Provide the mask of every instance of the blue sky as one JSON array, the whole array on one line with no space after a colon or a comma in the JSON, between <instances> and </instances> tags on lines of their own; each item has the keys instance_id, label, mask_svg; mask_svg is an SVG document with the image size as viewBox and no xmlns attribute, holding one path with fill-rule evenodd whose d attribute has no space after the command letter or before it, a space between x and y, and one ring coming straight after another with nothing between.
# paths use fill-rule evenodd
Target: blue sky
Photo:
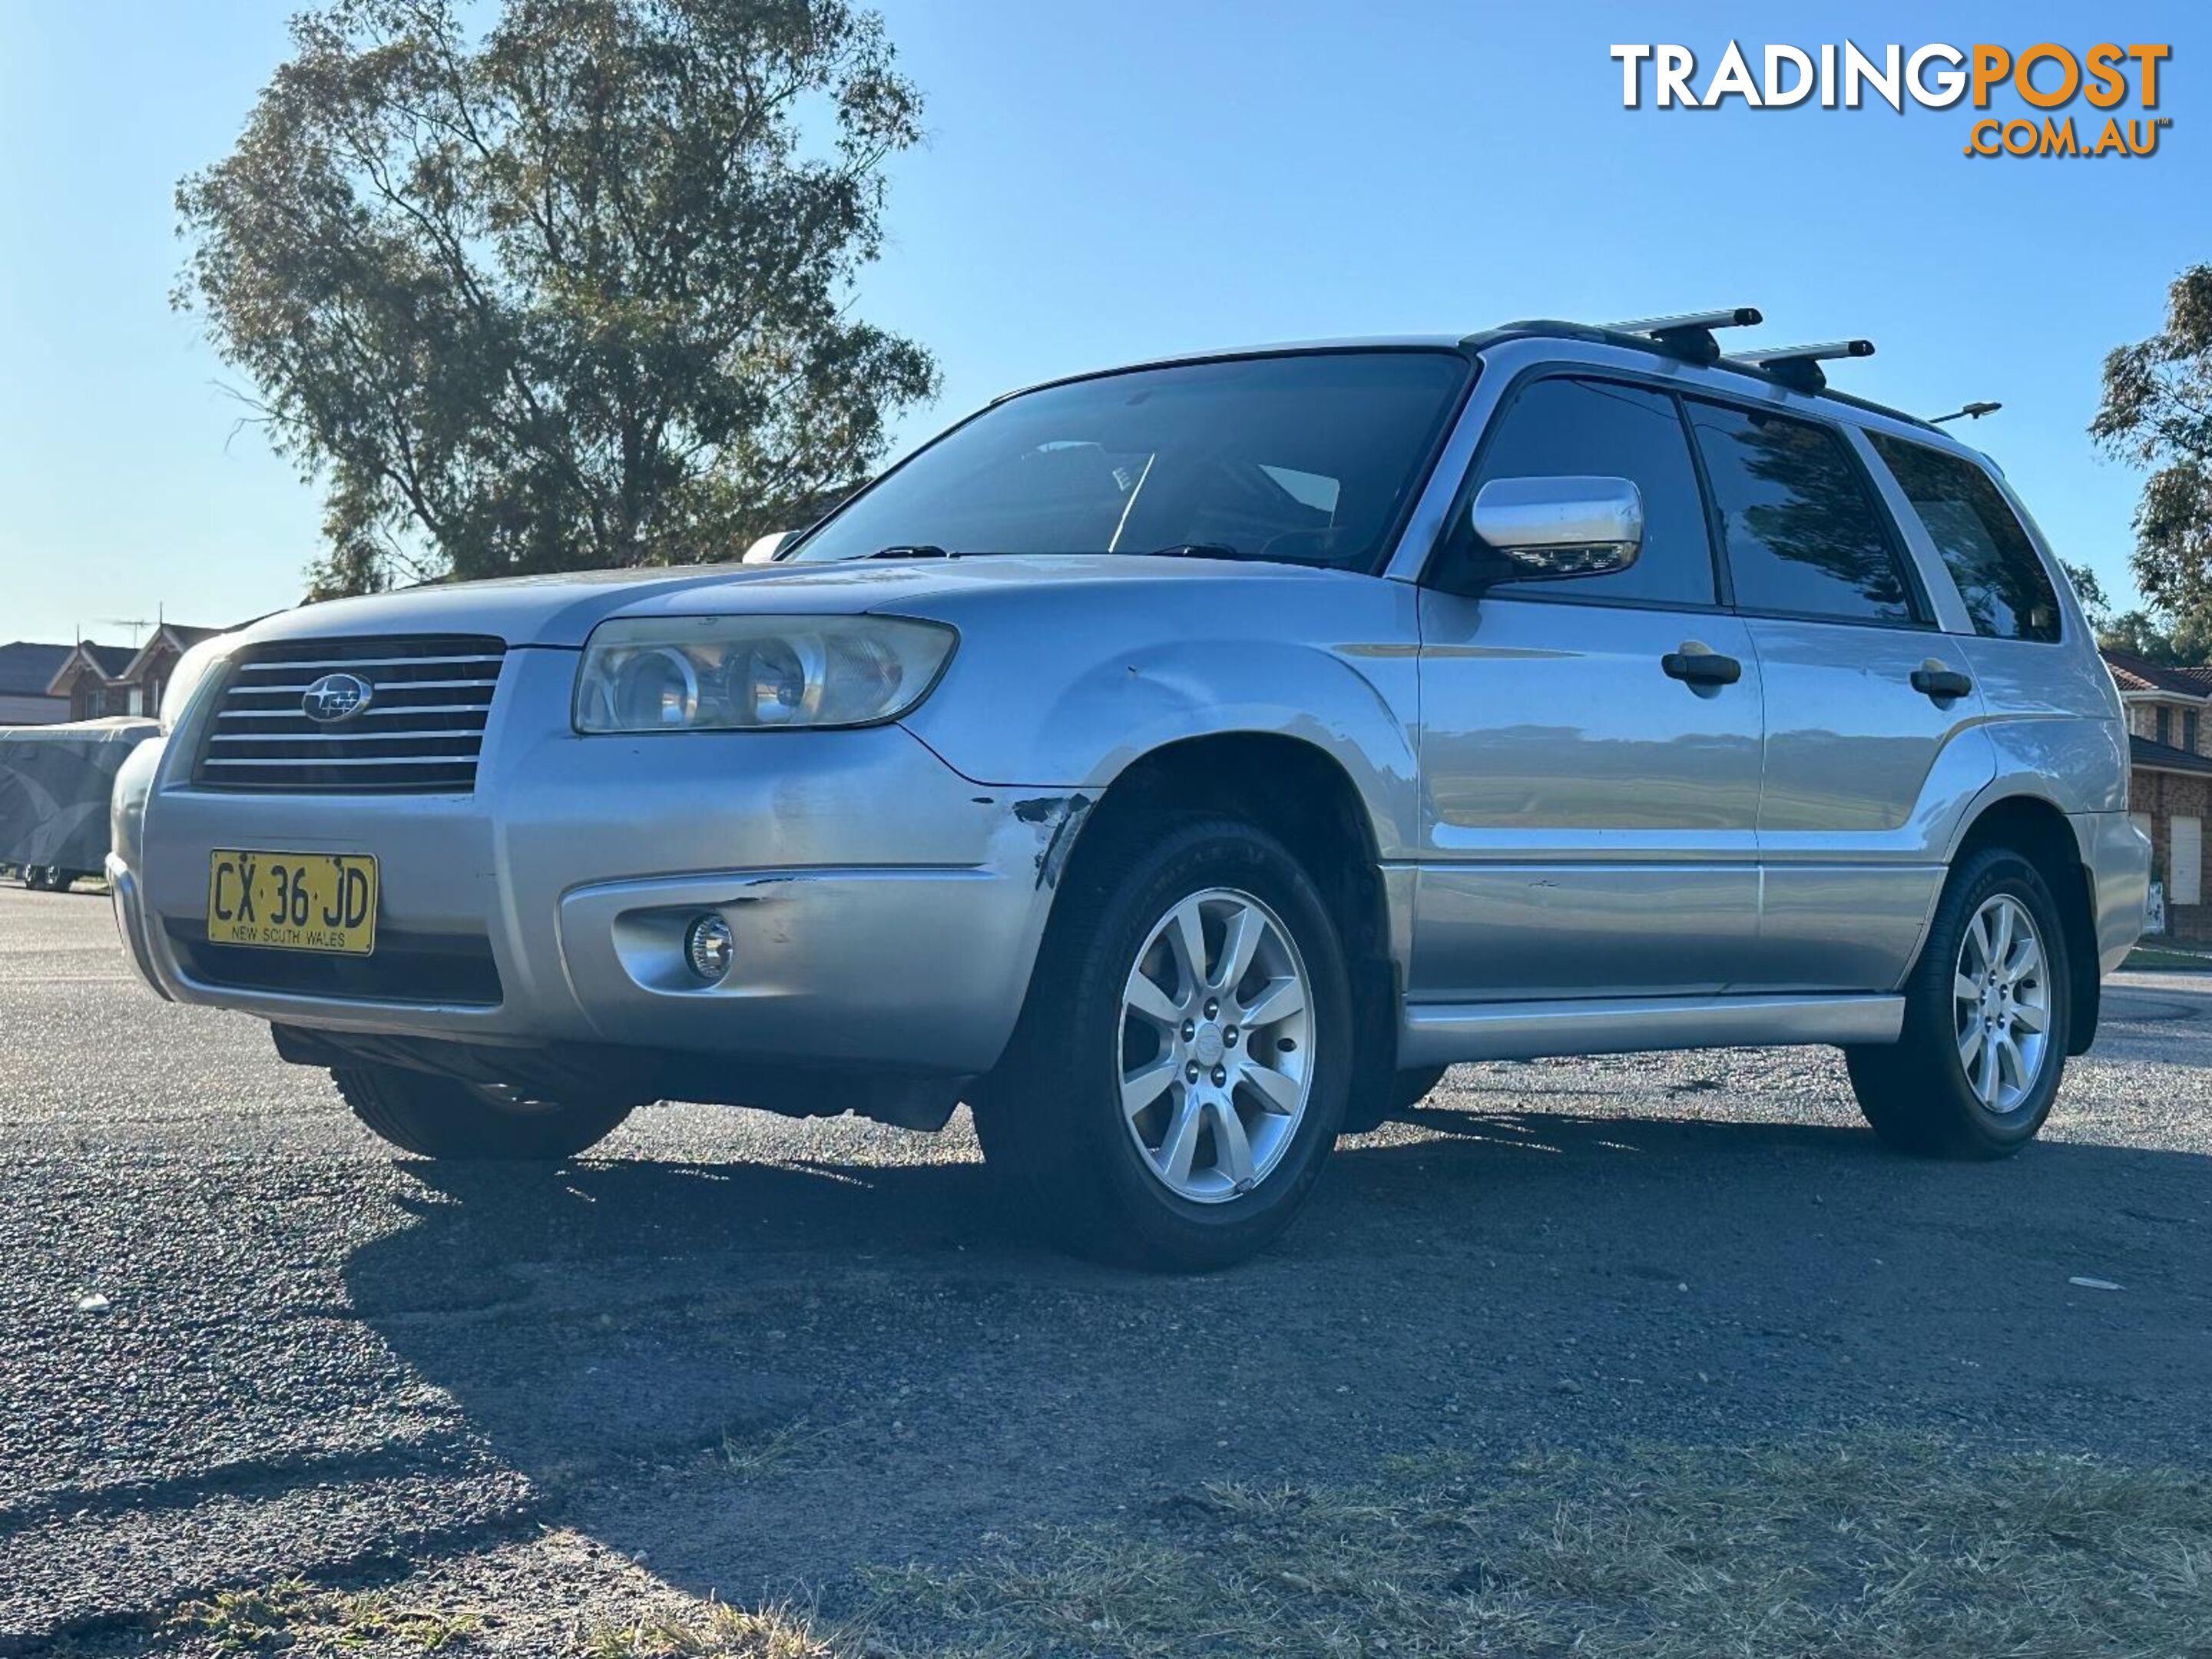
<instances>
[{"instance_id":1,"label":"blue sky","mask_svg":"<svg viewBox=\"0 0 2212 1659\"><path fill-rule=\"evenodd\" d=\"M944 399L906 423L910 441L1006 387L1082 367L1194 346L1360 332L1470 328L1524 314L1597 319L1742 302L1765 308L1771 342L1867 334L1881 349L1838 383L1922 413L1993 398L2007 406L1973 434L2007 467L2063 551L2123 589L2136 476L2095 456L2086 438L2103 353L2157 326L2166 284L2184 264L2212 258L2212 94L2203 82L2212 8L2186 4L1653 4L1131 0L1102 9L1015 0L878 0L908 70L928 93L930 143L896 163L888 255L866 278L862 311L934 348L945 368ZM0 0L0 638L129 637L110 617L226 623L293 602L318 538L319 495L238 421L226 369L166 298L179 262L170 199L178 176L223 154L284 46L288 3ZM1710 67L1727 40L1817 42L1862 44L2167 42L2160 153L2145 160L1966 159L1966 110L1624 111L1613 42L1678 40Z\"/></svg>"}]
</instances>

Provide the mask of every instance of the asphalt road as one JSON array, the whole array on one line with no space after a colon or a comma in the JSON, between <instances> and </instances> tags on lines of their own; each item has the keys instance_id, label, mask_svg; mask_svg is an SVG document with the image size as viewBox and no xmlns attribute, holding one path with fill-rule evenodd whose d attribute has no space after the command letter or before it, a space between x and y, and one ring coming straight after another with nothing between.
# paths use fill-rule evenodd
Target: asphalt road
<instances>
[{"instance_id":1,"label":"asphalt road","mask_svg":"<svg viewBox=\"0 0 2212 1659\"><path fill-rule=\"evenodd\" d=\"M499 1645L546 1651L581 1621L677 1591L739 1601L837 1583L860 1564L960 1560L1020 1522L1130 1513L1206 1479L1364 1480L1389 1453L1448 1440L1601 1448L1620 1436L1738 1443L1855 1422L2202 1465L2212 1443L2212 981L2130 974L2113 981L2099 1048L2075 1066L2043 1141L2006 1164L1945 1166L1885 1155L1860 1125L1834 1053L1725 1052L1459 1068L1421 1109L1341 1151L1310 1214L1261 1262L1201 1280L1127 1276L1060 1259L1005 1233L962 1118L944 1137L707 1109L653 1108L574 1166L499 1170L399 1160L355 1124L321 1075L282 1066L254 1021L163 1005L131 979L100 897L0 891L0 1651L37 1651L67 1636L97 1651L138 1650L179 1600L302 1571L343 1583L444 1583L505 1611Z\"/></svg>"}]
</instances>

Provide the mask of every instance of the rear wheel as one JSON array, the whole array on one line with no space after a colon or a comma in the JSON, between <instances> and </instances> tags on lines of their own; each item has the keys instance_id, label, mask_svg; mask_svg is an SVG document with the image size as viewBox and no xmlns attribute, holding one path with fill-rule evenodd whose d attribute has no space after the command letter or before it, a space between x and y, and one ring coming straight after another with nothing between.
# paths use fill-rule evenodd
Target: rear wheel
<instances>
[{"instance_id":1,"label":"rear wheel","mask_svg":"<svg viewBox=\"0 0 2212 1659\"><path fill-rule=\"evenodd\" d=\"M453 1159L559 1159L576 1154L601 1140L629 1116L637 1103L610 1098L553 1102L501 1086L479 1085L395 1066L366 1064L332 1070L333 1081L357 1118L382 1139L405 1152L426 1158Z\"/></svg>"},{"instance_id":2,"label":"rear wheel","mask_svg":"<svg viewBox=\"0 0 2212 1659\"><path fill-rule=\"evenodd\" d=\"M986 1157L1020 1210L1060 1243L1086 1254L1135 1265L1188 1270L1223 1267L1249 1256L1274 1237L1305 1203L1340 1127L1350 1081L1352 1002L1339 934L1316 886L1289 852L1266 833L1233 820L1149 817L1115 828L1059 900L1020 1025L1006 1060L971 1103Z\"/></svg>"},{"instance_id":3,"label":"rear wheel","mask_svg":"<svg viewBox=\"0 0 2212 1659\"><path fill-rule=\"evenodd\" d=\"M1881 1139L1901 1150L1940 1156L1987 1158L2009 1155L2033 1139L2047 1116L2062 1079L2070 1013L2071 969L2056 902L2037 867L2010 849L1992 847L1973 855L1954 872L1937 908L1926 945L1905 988L1906 1014L1899 1042L1893 1046L1847 1050L1848 1068L1862 1110Z\"/></svg>"}]
</instances>

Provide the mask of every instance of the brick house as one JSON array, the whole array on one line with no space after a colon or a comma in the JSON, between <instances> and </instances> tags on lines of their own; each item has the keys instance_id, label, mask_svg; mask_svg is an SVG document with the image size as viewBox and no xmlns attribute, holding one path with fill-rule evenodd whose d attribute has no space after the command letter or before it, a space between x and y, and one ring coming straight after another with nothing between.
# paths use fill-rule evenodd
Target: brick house
<instances>
[{"instance_id":1,"label":"brick house","mask_svg":"<svg viewBox=\"0 0 2212 1659\"><path fill-rule=\"evenodd\" d=\"M107 646L81 641L56 671L48 688L50 695L68 699L69 720L78 720L118 715L156 716L171 673L185 650L222 630L162 623L138 648Z\"/></svg>"},{"instance_id":2,"label":"brick house","mask_svg":"<svg viewBox=\"0 0 2212 1659\"><path fill-rule=\"evenodd\" d=\"M2130 814L2153 841L2154 882L2162 885L2167 932L2179 939L2212 940L2212 904L2206 903L2203 829L2212 812L2212 666L2169 667L2155 665L2127 653L2108 650L2103 653L2125 704L2130 735Z\"/></svg>"},{"instance_id":3,"label":"brick house","mask_svg":"<svg viewBox=\"0 0 2212 1659\"><path fill-rule=\"evenodd\" d=\"M122 678L135 653L131 647L82 641L71 648L49 683L49 696L67 699L67 719L73 721L131 713Z\"/></svg>"}]
</instances>

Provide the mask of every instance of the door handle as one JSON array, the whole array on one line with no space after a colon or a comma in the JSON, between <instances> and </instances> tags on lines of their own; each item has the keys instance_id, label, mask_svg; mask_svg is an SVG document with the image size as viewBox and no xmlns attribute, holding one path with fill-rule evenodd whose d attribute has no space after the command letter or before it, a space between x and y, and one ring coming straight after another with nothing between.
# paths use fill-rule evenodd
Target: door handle
<instances>
[{"instance_id":1,"label":"door handle","mask_svg":"<svg viewBox=\"0 0 2212 1659\"><path fill-rule=\"evenodd\" d=\"M1737 659L1711 651L1685 651L1665 653L1661 659L1662 669L1668 676L1694 686L1733 684L1741 678L1741 665Z\"/></svg>"},{"instance_id":2,"label":"door handle","mask_svg":"<svg viewBox=\"0 0 2212 1659\"><path fill-rule=\"evenodd\" d=\"M1909 678L1912 687L1932 699L1947 700L1965 696L1972 690L1972 682L1968 674L1945 667L1929 665L1914 670Z\"/></svg>"}]
</instances>

